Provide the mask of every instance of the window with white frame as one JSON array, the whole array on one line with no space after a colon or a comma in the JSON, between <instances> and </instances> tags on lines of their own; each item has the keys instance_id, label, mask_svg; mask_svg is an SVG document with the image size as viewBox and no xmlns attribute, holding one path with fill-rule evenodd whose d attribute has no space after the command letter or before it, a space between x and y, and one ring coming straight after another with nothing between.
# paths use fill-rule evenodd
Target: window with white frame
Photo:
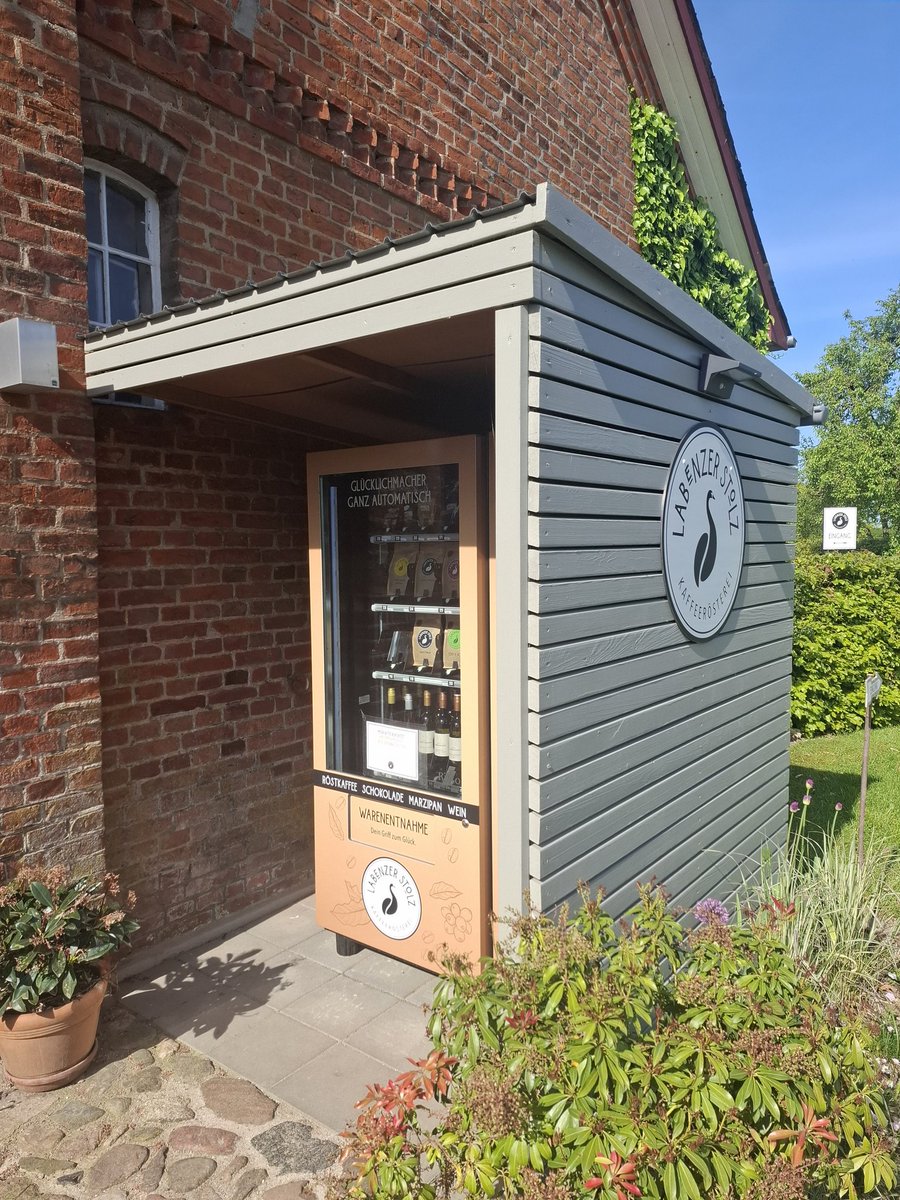
<instances>
[{"instance_id":1,"label":"window with white frame","mask_svg":"<svg viewBox=\"0 0 900 1200\"><path fill-rule=\"evenodd\" d=\"M140 314L158 311L161 306L159 233L159 212L156 200L150 191L121 172L100 163L85 162L85 195L88 248L88 315L90 328L101 328L134 318Z\"/></svg>"}]
</instances>

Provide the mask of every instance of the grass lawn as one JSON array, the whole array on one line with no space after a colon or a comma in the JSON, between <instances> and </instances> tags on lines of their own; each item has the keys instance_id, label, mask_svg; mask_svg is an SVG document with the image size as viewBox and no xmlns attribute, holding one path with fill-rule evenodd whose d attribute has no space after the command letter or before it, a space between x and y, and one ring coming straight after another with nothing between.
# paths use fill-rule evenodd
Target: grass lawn
<instances>
[{"instance_id":1,"label":"grass lawn","mask_svg":"<svg viewBox=\"0 0 900 1200\"><path fill-rule=\"evenodd\" d=\"M791 748L791 771L790 798L799 800L803 797L807 777L814 779L813 800L807 815L806 831L811 832L817 828L829 829L838 801L844 808L837 814L836 833L841 841L854 841L856 837L859 801L863 735L862 730L848 734L824 736L794 742ZM878 840L900 851L900 725L873 730L871 734L865 826L865 841ZM894 878L900 886L900 865Z\"/></svg>"}]
</instances>

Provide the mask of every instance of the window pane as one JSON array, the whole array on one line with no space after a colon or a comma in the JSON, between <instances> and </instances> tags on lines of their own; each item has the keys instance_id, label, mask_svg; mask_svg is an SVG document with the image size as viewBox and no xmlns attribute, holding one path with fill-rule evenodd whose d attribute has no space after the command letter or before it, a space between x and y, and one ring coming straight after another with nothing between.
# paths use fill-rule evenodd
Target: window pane
<instances>
[{"instance_id":1,"label":"window pane","mask_svg":"<svg viewBox=\"0 0 900 1200\"><path fill-rule=\"evenodd\" d=\"M146 232L146 202L144 197L110 178L106 179L107 213L107 233L110 246L134 254L147 256Z\"/></svg>"},{"instance_id":2,"label":"window pane","mask_svg":"<svg viewBox=\"0 0 900 1200\"><path fill-rule=\"evenodd\" d=\"M89 249L88 256L88 317L90 325L107 325L105 314L105 301L103 283L103 265L102 254L97 250Z\"/></svg>"},{"instance_id":3,"label":"window pane","mask_svg":"<svg viewBox=\"0 0 900 1200\"><path fill-rule=\"evenodd\" d=\"M137 316L142 312L151 313L153 308L150 269L148 265L137 263L110 255L109 259L110 315L110 323L129 320Z\"/></svg>"},{"instance_id":4,"label":"window pane","mask_svg":"<svg viewBox=\"0 0 900 1200\"><path fill-rule=\"evenodd\" d=\"M102 243L102 230L100 210L100 177L94 172L86 171L84 184L87 225L87 237L89 241L98 244Z\"/></svg>"}]
</instances>

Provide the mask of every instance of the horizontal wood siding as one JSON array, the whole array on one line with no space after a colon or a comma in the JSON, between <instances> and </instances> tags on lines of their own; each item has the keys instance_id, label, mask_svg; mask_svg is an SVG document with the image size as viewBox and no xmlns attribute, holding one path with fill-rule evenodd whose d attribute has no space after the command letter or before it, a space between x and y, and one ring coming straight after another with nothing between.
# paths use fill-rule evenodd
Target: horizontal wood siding
<instances>
[{"instance_id":1,"label":"horizontal wood siding","mask_svg":"<svg viewBox=\"0 0 900 1200\"><path fill-rule=\"evenodd\" d=\"M544 239L540 248L529 348L529 509L528 606L529 866L532 897L544 909L572 899L582 879L605 888L616 913L631 905L636 881L656 876L684 904L731 892L766 840L783 831L787 799L787 763L797 436L795 410L765 388L738 383L728 402L715 401L697 392L700 359L705 350L564 247ZM746 552L736 605L721 633L708 642L692 643L675 622L666 594L660 552L661 500L670 463L682 437L698 422L713 422L725 431L738 459L745 494Z\"/></svg>"}]
</instances>

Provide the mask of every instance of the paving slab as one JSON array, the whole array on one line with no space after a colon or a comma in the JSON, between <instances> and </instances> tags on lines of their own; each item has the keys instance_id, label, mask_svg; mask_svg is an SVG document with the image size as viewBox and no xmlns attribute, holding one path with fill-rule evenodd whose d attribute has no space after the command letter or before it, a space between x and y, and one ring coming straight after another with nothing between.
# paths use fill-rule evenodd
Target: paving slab
<instances>
[{"instance_id":1,"label":"paving slab","mask_svg":"<svg viewBox=\"0 0 900 1200\"><path fill-rule=\"evenodd\" d=\"M370 987L379 989L397 997L406 998L423 987L429 988L429 997L437 980L420 969L395 959L369 951L365 951L352 957L345 973L346 977L363 982Z\"/></svg>"},{"instance_id":2,"label":"paving slab","mask_svg":"<svg viewBox=\"0 0 900 1200\"><path fill-rule=\"evenodd\" d=\"M253 928L260 938L282 948L291 948L319 931L313 908L298 904L256 923Z\"/></svg>"},{"instance_id":3,"label":"paving slab","mask_svg":"<svg viewBox=\"0 0 900 1200\"><path fill-rule=\"evenodd\" d=\"M346 1040L351 1034L397 1002L395 997L344 975L335 977L327 983L302 996L284 1010L284 1016L301 1021L326 1033L335 1039Z\"/></svg>"},{"instance_id":4,"label":"paving slab","mask_svg":"<svg viewBox=\"0 0 900 1200\"><path fill-rule=\"evenodd\" d=\"M293 948L295 952L305 958L319 963L330 968L337 973L345 973L361 955L354 955L342 956L337 953L334 933L321 929ZM365 955L373 952L364 949L360 954Z\"/></svg>"},{"instance_id":5,"label":"paving slab","mask_svg":"<svg viewBox=\"0 0 900 1200\"><path fill-rule=\"evenodd\" d=\"M369 1083L383 1081L390 1070L387 1064L344 1043L336 1043L321 1054L278 1082L271 1090L281 1099L307 1113L328 1128L342 1130L352 1123L356 1116L355 1104L364 1094Z\"/></svg>"},{"instance_id":6,"label":"paving slab","mask_svg":"<svg viewBox=\"0 0 900 1200\"><path fill-rule=\"evenodd\" d=\"M431 1044L426 1032L426 1018L421 1005L414 1005L404 1001L396 1001L375 1019L353 1031L346 1039L349 1044L375 1058L387 1063L394 1073L410 1069L409 1059L423 1058L431 1050Z\"/></svg>"},{"instance_id":7,"label":"paving slab","mask_svg":"<svg viewBox=\"0 0 900 1200\"><path fill-rule=\"evenodd\" d=\"M197 1034L190 1030L181 1036L185 1043L207 1055L216 1062L264 1087L268 1087L329 1047L335 1041L325 1033L305 1025L271 1009L263 1008L244 1014L239 1021L232 1021L228 1005L208 1011L206 1025Z\"/></svg>"}]
</instances>

